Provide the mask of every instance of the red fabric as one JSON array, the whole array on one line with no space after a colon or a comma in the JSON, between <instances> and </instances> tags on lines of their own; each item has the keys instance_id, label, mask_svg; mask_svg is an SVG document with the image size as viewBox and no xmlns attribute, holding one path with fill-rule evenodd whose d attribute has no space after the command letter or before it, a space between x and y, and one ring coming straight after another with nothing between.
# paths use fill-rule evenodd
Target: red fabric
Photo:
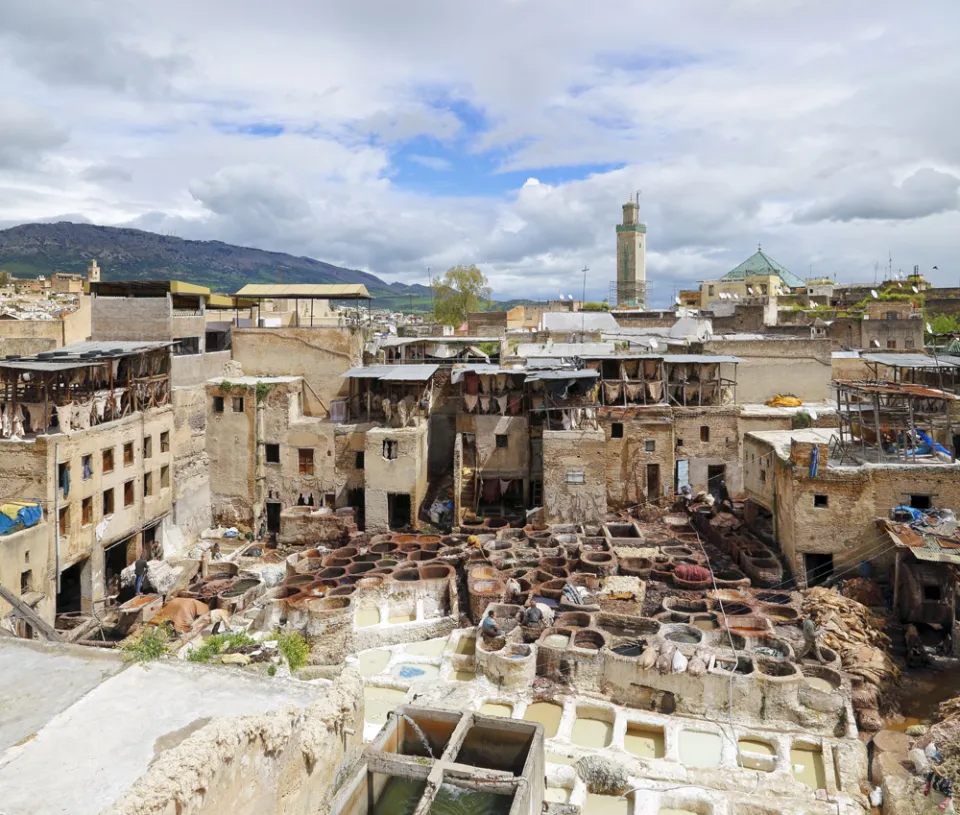
<instances>
[{"instance_id":1,"label":"red fabric","mask_svg":"<svg viewBox=\"0 0 960 815\"><path fill-rule=\"evenodd\" d=\"M467 395L477 395L479 388L479 376L474 373L466 373L464 380L464 390Z\"/></svg>"},{"instance_id":2,"label":"red fabric","mask_svg":"<svg viewBox=\"0 0 960 815\"><path fill-rule=\"evenodd\" d=\"M678 564L675 569L674 572L677 577L688 582L700 582L710 580L710 573L708 569L698 566L690 564Z\"/></svg>"}]
</instances>

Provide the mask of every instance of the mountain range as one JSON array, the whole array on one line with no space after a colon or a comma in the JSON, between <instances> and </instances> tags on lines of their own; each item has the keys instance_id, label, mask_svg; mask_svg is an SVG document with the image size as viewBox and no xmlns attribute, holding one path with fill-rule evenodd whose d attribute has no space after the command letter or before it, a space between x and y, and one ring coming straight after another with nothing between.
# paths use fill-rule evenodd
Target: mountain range
<instances>
[{"instance_id":1,"label":"mountain range","mask_svg":"<svg viewBox=\"0 0 960 815\"><path fill-rule=\"evenodd\" d=\"M337 266L311 258L212 241L189 240L135 229L66 222L22 224L0 231L0 269L20 278L57 273L84 273L90 260L97 259L103 280L142 280L175 279L207 286L214 292L234 293L247 283L363 283L374 298L372 307L409 310L429 310L431 291L427 286L385 282L373 274Z\"/></svg>"}]
</instances>

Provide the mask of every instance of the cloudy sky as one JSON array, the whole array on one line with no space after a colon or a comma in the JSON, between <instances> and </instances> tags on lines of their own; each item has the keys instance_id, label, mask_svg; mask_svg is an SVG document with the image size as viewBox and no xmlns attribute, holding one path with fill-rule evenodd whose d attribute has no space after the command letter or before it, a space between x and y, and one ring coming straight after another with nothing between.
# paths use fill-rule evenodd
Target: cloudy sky
<instances>
[{"instance_id":1,"label":"cloudy sky","mask_svg":"<svg viewBox=\"0 0 960 815\"><path fill-rule=\"evenodd\" d=\"M653 304L669 303L675 289L728 270L762 244L765 251L801 276L830 274L841 280L871 280L892 253L894 270L919 268L942 285L960 281L960 47L960 4L955 0L678 0L481 0L167 0L161 1L35 0L0 3L0 224L58 219L122 225L301 254L413 283L457 263L478 263L501 297L578 293L588 265L588 297L604 297L615 274L615 225L625 199L641 188L641 213L648 226L648 273Z\"/></svg>"}]
</instances>

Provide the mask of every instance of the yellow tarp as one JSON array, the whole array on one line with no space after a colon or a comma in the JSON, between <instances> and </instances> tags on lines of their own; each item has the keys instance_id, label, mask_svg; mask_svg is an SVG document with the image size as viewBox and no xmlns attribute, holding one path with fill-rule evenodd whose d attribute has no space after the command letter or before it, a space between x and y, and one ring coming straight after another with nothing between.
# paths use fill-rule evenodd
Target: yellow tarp
<instances>
[{"instance_id":1,"label":"yellow tarp","mask_svg":"<svg viewBox=\"0 0 960 815\"><path fill-rule=\"evenodd\" d=\"M794 396L787 396L778 394L772 399L766 402L765 405L771 407L799 407L803 405L802 400Z\"/></svg>"},{"instance_id":2,"label":"yellow tarp","mask_svg":"<svg viewBox=\"0 0 960 815\"><path fill-rule=\"evenodd\" d=\"M18 518L19 510L24 507L33 507L38 506L37 502L30 501L32 502L10 502L0 505L0 511L9 518L15 522Z\"/></svg>"}]
</instances>

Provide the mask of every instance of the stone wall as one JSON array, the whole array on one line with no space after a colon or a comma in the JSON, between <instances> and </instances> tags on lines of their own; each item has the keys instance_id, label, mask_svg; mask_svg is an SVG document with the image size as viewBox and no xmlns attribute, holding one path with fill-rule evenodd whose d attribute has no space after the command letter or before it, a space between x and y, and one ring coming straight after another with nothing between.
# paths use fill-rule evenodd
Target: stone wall
<instances>
[{"instance_id":1,"label":"stone wall","mask_svg":"<svg viewBox=\"0 0 960 815\"><path fill-rule=\"evenodd\" d=\"M648 466L654 464L659 467L659 495L666 496L673 494L674 466L674 431L671 411L667 408L656 410L641 408L600 408L600 425L605 435L605 470L607 502L611 507L624 507L642 503L649 499L651 485L648 480ZM622 437L614 437L613 428L618 425Z\"/></svg>"},{"instance_id":2,"label":"stone wall","mask_svg":"<svg viewBox=\"0 0 960 815\"><path fill-rule=\"evenodd\" d=\"M231 352L227 350L218 352L186 355L173 355L171 362L171 381L174 387L197 385L202 384L207 380L221 376L227 363L231 361Z\"/></svg>"},{"instance_id":3,"label":"stone wall","mask_svg":"<svg viewBox=\"0 0 960 815\"><path fill-rule=\"evenodd\" d=\"M206 448L207 393L203 385L188 387L177 387L172 390L174 413L173 439L174 469L173 521L179 531L179 548L188 544L212 523L210 476L210 463Z\"/></svg>"},{"instance_id":4,"label":"stone wall","mask_svg":"<svg viewBox=\"0 0 960 815\"><path fill-rule=\"evenodd\" d=\"M363 714L362 680L354 670L345 670L316 703L302 709L289 704L265 714L217 719L202 727L176 746L161 753L147 772L105 815L311 815L324 811L333 795L341 765L362 750Z\"/></svg>"},{"instance_id":5,"label":"stone wall","mask_svg":"<svg viewBox=\"0 0 960 815\"><path fill-rule=\"evenodd\" d=\"M353 328L334 329L320 328L234 328L232 332L233 359L239 363L247 375L301 375L307 384L304 394L304 411L307 415L326 416L332 399L348 393L347 381L339 376L346 370L362 363L363 336L361 332Z\"/></svg>"},{"instance_id":6,"label":"stone wall","mask_svg":"<svg viewBox=\"0 0 960 815\"><path fill-rule=\"evenodd\" d=\"M91 335L93 340L152 341L169 340L173 338L173 315L171 302L169 296L152 298L134 297L94 296L92 304L92 330Z\"/></svg>"},{"instance_id":7,"label":"stone wall","mask_svg":"<svg viewBox=\"0 0 960 815\"><path fill-rule=\"evenodd\" d=\"M543 483L544 517L547 522L593 522L601 519L606 513L606 439L603 430L581 431L543 431Z\"/></svg>"},{"instance_id":8,"label":"stone wall","mask_svg":"<svg viewBox=\"0 0 960 815\"><path fill-rule=\"evenodd\" d=\"M731 493L736 494L741 488L739 429L739 407L732 406L721 408L674 408L675 456L677 460L687 460L689 464L689 483L694 492L708 488L708 468L712 466L726 466L725 480ZM716 484L709 485L715 489Z\"/></svg>"}]
</instances>

